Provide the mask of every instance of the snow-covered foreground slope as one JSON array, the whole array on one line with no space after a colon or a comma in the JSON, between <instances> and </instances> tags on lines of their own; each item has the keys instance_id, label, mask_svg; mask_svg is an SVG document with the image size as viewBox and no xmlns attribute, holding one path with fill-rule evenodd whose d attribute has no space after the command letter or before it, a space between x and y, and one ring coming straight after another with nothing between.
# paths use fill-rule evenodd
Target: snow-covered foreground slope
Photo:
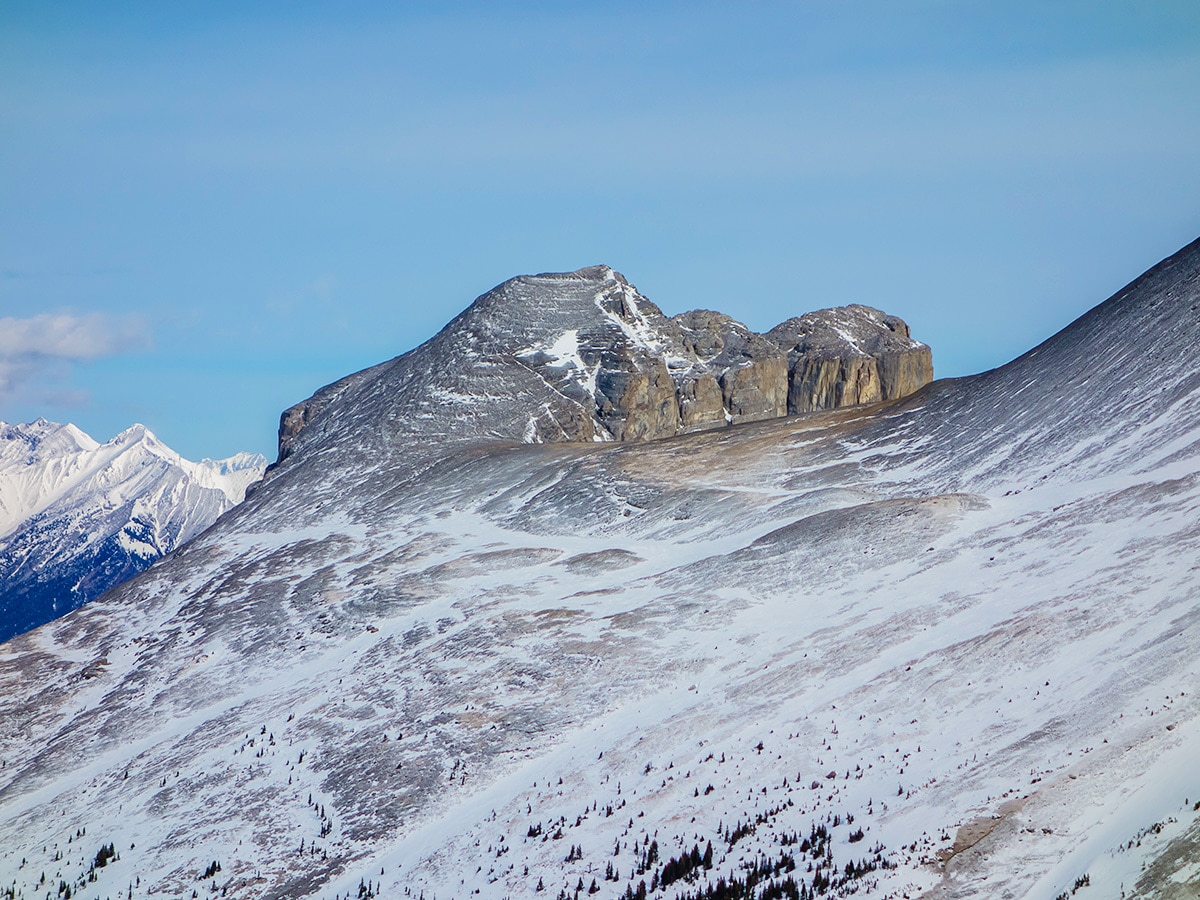
<instances>
[{"instance_id":1,"label":"snow-covered foreground slope","mask_svg":"<svg viewBox=\"0 0 1200 900\"><path fill-rule=\"evenodd\" d=\"M1194 896L1200 876L1200 436L1200 245L1192 245L1022 359L979 377L935 384L899 403L764 422L639 445L445 445L439 455L371 435L369 459L344 439L307 443L245 502L169 559L94 604L0 647L0 882L20 897L56 896L61 881L90 896L360 896L491 897L628 895L717 896L718 885L755 881L751 896L1060 897Z\"/></svg>"},{"instance_id":2,"label":"snow-covered foreground slope","mask_svg":"<svg viewBox=\"0 0 1200 900\"><path fill-rule=\"evenodd\" d=\"M267 462L260 455L240 454L225 460L192 462L182 458L141 425L133 426L102 445L73 425L42 420L27 424L0 424L0 642L78 607L135 574L205 528L243 498L247 486L260 478Z\"/></svg>"}]
</instances>

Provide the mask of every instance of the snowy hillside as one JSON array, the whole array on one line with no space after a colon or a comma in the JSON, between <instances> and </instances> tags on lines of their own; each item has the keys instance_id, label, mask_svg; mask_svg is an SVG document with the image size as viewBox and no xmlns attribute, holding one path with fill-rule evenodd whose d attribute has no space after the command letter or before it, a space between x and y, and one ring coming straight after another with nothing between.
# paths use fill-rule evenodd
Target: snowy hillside
<instances>
[{"instance_id":1,"label":"snowy hillside","mask_svg":"<svg viewBox=\"0 0 1200 900\"><path fill-rule=\"evenodd\" d=\"M82 896L391 897L918 897L1190 897L1200 882L1200 367L1200 242L1187 247L1035 350L993 373L934 384L901 401L759 422L640 444L492 443L435 420L424 438L401 391L343 382L306 412L302 440L246 502L162 564L83 609L0 647L0 883L15 897ZM491 396L477 394L472 420L496 422Z\"/></svg>"},{"instance_id":2,"label":"snowy hillside","mask_svg":"<svg viewBox=\"0 0 1200 900\"><path fill-rule=\"evenodd\" d=\"M71 424L62 425L41 419L30 424L0 424L0 641L78 607L141 570L211 524L222 513L242 500L248 485L261 477L266 462L261 456L242 453L225 460L193 462L183 459L141 425L133 426L102 445Z\"/></svg>"}]
</instances>

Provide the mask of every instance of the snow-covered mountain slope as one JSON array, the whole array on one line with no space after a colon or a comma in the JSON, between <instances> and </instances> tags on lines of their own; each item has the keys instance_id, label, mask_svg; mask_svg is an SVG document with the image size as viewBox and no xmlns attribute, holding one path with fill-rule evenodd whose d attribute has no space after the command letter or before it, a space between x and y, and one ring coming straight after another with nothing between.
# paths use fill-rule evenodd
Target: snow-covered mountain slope
<instances>
[{"instance_id":1,"label":"snow-covered mountain slope","mask_svg":"<svg viewBox=\"0 0 1200 900\"><path fill-rule=\"evenodd\" d=\"M902 401L755 423L641 444L388 443L389 418L351 385L312 420L292 454L250 498L169 559L87 607L0 647L0 883L30 899L69 884L90 896L449 897L622 896L784 896L1105 898L1194 896L1200 877L1200 448L1200 242L1190 245L1019 361L977 377L937 383Z\"/></svg>"},{"instance_id":2,"label":"snow-covered mountain slope","mask_svg":"<svg viewBox=\"0 0 1200 900\"><path fill-rule=\"evenodd\" d=\"M261 456L242 453L225 460L188 461L167 447L142 425L133 426L102 445L74 426L40 420L27 424L0 424L0 642L78 607L141 570L211 524L219 515L243 499L247 486L260 478L267 462Z\"/></svg>"}]
</instances>

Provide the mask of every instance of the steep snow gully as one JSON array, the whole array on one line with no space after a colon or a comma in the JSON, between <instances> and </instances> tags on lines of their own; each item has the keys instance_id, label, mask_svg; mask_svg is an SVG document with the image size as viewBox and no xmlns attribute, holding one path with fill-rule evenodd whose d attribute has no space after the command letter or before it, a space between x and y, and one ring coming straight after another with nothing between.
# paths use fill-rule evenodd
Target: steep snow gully
<instances>
[{"instance_id":1,"label":"steep snow gully","mask_svg":"<svg viewBox=\"0 0 1200 900\"><path fill-rule=\"evenodd\" d=\"M495 366L458 379L469 400L444 419L403 390L418 368L396 361L333 385L293 412L290 450L250 498L169 559L81 610L0 646L0 887L16 895L350 897L909 897L1191 897L1200 883L1200 365L1200 242L1177 253L1018 361L972 378L935 382L903 400L712 429L647 443L598 443L578 442L520 445L526 419L511 415L512 435L491 431L516 409ZM586 354L553 339L587 323L555 322L540 346L550 361ZM564 393L520 374L529 401L558 403Z\"/></svg>"}]
</instances>

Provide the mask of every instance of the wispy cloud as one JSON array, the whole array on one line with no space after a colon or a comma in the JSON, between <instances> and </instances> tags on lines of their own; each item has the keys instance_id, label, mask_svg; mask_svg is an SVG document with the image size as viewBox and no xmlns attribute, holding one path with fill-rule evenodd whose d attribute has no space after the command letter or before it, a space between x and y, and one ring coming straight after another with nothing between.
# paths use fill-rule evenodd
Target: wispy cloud
<instances>
[{"instance_id":1,"label":"wispy cloud","mask_svg":"<svg viewBox=\"0 0 1200 900\"><path fill-rule=\"evenodd\" d=\"M135 317L117 317L101 314L77 315L61 313L38 315L26 318L0 317L0 399L10 399L27 385L38 383L41 394L58 396L55 383L69 378L71 363L108 357L144 347L148 342L148 333L143 320Z\"/></svg>"}]
</instances>

